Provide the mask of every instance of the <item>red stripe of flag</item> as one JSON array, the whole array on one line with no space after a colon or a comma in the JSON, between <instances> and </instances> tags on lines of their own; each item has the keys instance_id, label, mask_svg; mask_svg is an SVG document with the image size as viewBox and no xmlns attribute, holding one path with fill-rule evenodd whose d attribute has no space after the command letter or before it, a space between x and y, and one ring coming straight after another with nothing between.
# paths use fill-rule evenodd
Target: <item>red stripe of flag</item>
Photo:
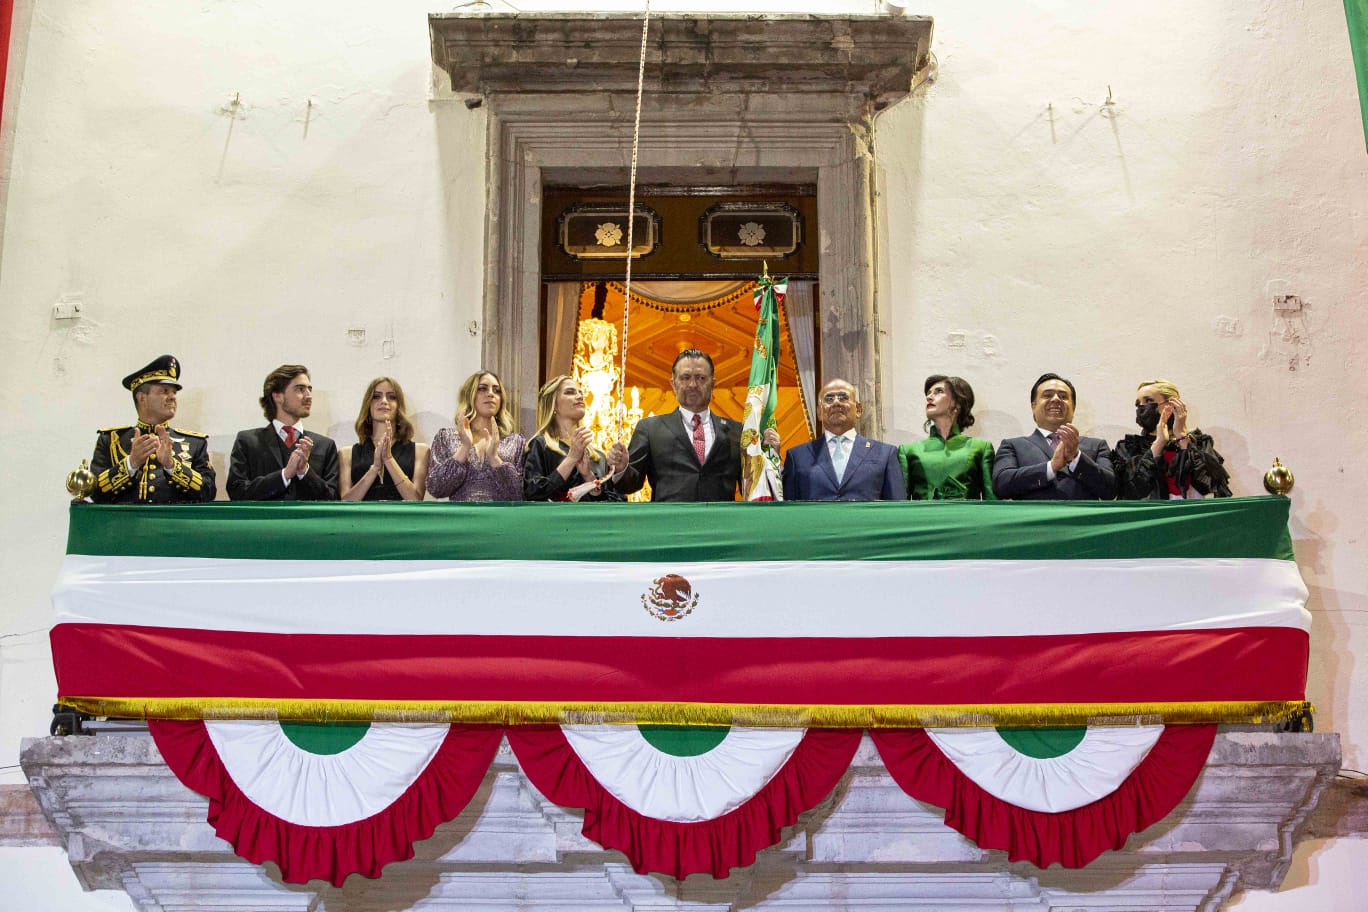
<instances>
[{"instance_id":1,"label":"red stripe of flag","mask_svg":"<svg viewBox=\"0 0 1368 912\"><path fill-rule=\"evenodd\" d=\"M1252 628L1016 637L872 638L678 638L275 634L61 623L51 633L60 695L68 697L113 698L560 702L643 702L821 705L1278 701L1303 699L1309 642L1306 632L1287 628Z\"/></svg>"}]
</instances>

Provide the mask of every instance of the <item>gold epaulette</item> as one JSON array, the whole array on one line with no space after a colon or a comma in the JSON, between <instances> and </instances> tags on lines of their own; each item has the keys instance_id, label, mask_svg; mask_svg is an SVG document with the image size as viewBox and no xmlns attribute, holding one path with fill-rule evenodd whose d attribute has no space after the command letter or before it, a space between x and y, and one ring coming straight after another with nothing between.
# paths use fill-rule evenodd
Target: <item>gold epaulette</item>
<instances>
[{"instance_id":1,"label":"gold epaulette","mask_svg":"<svg viewBox=\"0 0 1368 912\"><path fill-rule=\"evenodd\" d=\"M98 429L98 433L102 433L111 432L115 433L132 428L134 425L124 425L120 426L116 426L101 428Z\"/></svg>"},{"instance_id":2,"label":"gold epaulette","mask_svg":"<svg viewBox=\"0 0 1368 912\"><path fill-rule=\"evenodd\" d=\"M181 429L182 428L170 428L173 432L181 435L203 439L207 439L208 435L200 432Z\"/></svg>"}]
</instances>

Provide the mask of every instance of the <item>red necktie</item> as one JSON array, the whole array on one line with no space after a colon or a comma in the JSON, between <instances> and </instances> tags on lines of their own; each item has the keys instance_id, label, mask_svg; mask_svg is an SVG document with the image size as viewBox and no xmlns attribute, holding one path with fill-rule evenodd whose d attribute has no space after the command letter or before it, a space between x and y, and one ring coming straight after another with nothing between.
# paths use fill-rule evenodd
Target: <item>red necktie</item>
<instances>
[{"instance_id":1,"label":"red necktie","mask_svg":"<svg viewBox=\"0 0 1368 912\"><path fill-rule=\"evenodd\" d=\"M287 449L292 449L296 440L296 429L292 426L288 426L284 428L285 437L285 441Z\"/></svg>"},{"instance_id":2,"label":"red necktie","mask_svg":"<svg viewBox=\"0 0 1368 912\"><path fill-rule=\"evenodd\" d=\"M706 444L704 430L702 424L700 415L694 414L692 421L692 438L693 446L700 466L705 462L706 454Z\"/></svg>"}]
</instances>

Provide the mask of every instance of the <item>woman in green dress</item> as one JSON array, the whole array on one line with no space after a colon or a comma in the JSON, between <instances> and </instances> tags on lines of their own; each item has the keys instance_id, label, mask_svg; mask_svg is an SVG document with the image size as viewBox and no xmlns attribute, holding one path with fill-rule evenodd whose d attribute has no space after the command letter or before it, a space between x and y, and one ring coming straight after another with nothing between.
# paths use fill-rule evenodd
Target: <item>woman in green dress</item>
<instances>
[{"instance_id":1,"label":"woman in green dress","mask_svg":"<svg viewBox=\"0 0 1368 912\"><path fill-rule=\"evenodd\" d=\"M973 410L975 398L971 387L963 378L933 374L925 380L927 439L903 445L899 448L899 457L906 479L910 500L954 499L995 500L991 482L994 454L992 445L986 440L965 436L963 431L974 424Z\"/></svg>"}]
</instances>

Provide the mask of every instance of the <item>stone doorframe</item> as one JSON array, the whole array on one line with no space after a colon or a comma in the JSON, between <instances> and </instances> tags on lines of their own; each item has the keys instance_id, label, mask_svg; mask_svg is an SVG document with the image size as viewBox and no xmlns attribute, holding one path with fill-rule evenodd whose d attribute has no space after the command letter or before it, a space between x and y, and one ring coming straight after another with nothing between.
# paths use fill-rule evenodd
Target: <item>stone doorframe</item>
<instances>
[{"instance_id":1,"label":"stone doorframe","mask_svg":"<svg viewBox=\"0 0 1368 912\"><path fill-rule=\"evenodd\" d=\"M816 184L819 213L819 263L822 376L842 376L856 385L866 405L866 434L883 435L873 147L874 117L907 94L928 60L932 21L926 17L870 16L670 15L651 20L638 156L638 185L723 186L746 184ZM542 192L546 186L625 186L629 175L641 31L641 17L588 14L505 15L435 14L429 17L434 64L449 77L452 96L489 110L483 359L521 392L537 388Z\"/></svg>"}]
</instances>

